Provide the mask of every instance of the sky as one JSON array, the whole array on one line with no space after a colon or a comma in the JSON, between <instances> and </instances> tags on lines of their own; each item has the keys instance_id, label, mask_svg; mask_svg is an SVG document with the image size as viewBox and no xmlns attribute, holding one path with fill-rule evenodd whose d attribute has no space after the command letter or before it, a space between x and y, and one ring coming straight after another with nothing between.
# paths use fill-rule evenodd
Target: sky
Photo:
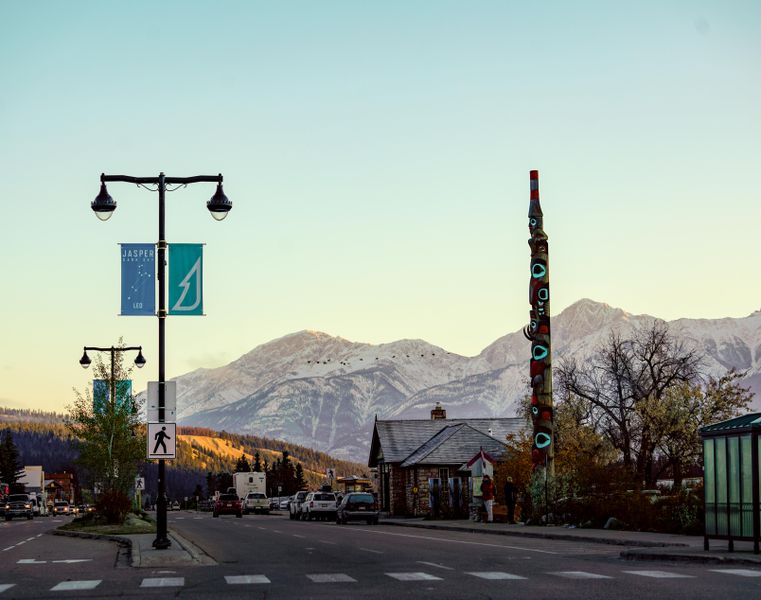
<instances>
[{"instance_id":1,"label":"sky","mask_svg":"<svg viewBox=\"0 0 761 600\"><path fill-rule=\"evenodd\" d=\"M679 2L343 1L22 2L0 1L0 241L2 340L0 347L0 406L64 411L93 375L78 365L83 346L142 345L147 364L135 377L135 390L158 378L156 317L121 317L119 242L152 243L158 239L158 195L122 182L108 185L118 207L110 221L100 222L90 209L102 173L178 177L222 174L233 209L222 223L213 220L205 207L215 185L195 184L166 195L168 242L204 243L204 316L167 319L167 377L226 364L267 341L307 328L368 344L419 338L468 357L528 322L528 232L529 170L538 168L545 229L549 239L553 315L585 296L636 313L669 319L741 317L761 308L761 279L755 275L761 205L761 2L728 0Z\"/></svg>"}]
</instances>

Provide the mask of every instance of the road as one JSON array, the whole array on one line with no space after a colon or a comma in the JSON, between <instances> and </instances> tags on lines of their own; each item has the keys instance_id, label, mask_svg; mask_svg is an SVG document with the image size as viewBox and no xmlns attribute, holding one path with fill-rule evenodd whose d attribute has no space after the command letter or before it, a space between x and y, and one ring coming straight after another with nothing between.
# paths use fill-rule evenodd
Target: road
<instances>
[{"instance_id":1,"label":"road","mask_svg":"<svg viewBox=\"0 0 761 600\"><path fill-rule=\"evenodd\" d=\"M58 524L50 519L5 523L0 528L0 598L93 598L170 595L183 598L335 598L443 598L620 599L665 598L672 599L761 598L761 569L727 566L621 561L619 547L588 543L377 526L292 521L281 515L212 518L209 513L170 512L170 528L200 547L216 560L218 565L160 569L129 568L115 545L108 542L43 535Z\"/></svg>"}]
</instances>

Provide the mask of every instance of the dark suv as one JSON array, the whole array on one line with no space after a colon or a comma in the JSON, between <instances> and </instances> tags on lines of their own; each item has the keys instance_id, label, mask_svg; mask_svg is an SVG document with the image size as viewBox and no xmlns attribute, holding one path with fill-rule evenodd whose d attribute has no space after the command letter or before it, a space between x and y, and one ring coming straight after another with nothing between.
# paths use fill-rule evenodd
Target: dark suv
<instances>
[{"instance_id":1,"label":"dark suv","mask_svg":"<svg viewBox=\"0 0 761 600\"><path fill-rule=\"evenodd\" d=\"M242 518L243 514L241 501L236 494L221 494L214 505L213 514L215 518L222 514L233 514L238 518Z\"/></svg>"},{"instance_id":2,"label":"dark suv","mask_svg":"<svg viewBox=\"0 0 761 600\"><path fill-rule=\"evenodd\" d=\"M29 520L33 519L33 505L28 495L24 494L11 494L6 499L4 507L5 517L5 521L10 521L13 517L20 516L24 516Z\"/></svg>"},{"instance_id":3,"label":"dark suv","mask_svg":"<svg viewBox=\"0 0 761 600\"><path fill-rule=\"evenodd\" d=\"M369 525L378 523L379 515L378 506L374 496L370 493L364 492L353 492L344 496L337 509L336 520L336 524L345 524L349 521L354 520L364 520Z\"/></svg>"}]
</instances>

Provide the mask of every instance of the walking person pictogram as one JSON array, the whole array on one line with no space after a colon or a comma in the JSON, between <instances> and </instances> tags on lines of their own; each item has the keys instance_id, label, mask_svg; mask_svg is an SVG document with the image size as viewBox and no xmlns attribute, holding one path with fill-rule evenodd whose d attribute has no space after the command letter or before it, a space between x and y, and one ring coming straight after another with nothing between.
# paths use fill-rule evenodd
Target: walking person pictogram
<instances>
[{"instance_id":1,"label":"walking person pictogram","mask_svg":"<svg viewBox=\"0 0 761 600\"><path fill-rule=\"evenodd\" d=\"M157 440L156 444L152 453L157 455L159 446L163 448L162 454L168 454L167 448L164 440L171 439L171 437L165 432L167 427L163 426L160 431L155 434L154 439Z\"/></svg>"}]
</instances>

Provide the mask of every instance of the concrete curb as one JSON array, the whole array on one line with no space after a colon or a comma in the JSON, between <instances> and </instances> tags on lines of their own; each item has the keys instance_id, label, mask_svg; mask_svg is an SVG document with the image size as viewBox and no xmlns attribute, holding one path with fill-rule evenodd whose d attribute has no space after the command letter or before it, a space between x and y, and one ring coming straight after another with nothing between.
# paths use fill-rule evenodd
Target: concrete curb
<instances>
[{"instance_id":1,"label":"concrete curb","mask_svg":"<svg viewBox=\"0 0 761 600\"><path fill-rule=\"evenodd\" d=\"M620 553L620 558L631 561L658 561L689 562L707 564L722 564L726 565L735 564L752 565L757 567L761 566L761 556L754 558L739 556L720 556L708 554L688 554L676 552L661 552L641 550L625 550Z\"/></svg>"},{"instance_id":2,"label":"concrete curb","mask_svg":"<svg viewBox=\"0 0 761 600\"><path fill-rule=\"evenodd\" d=\"M396 521L387 521L381 520L379 524L385 525L416 528L473 533L487 533L485 534L546 539L555 539L567 541L579 541L611 545L642 547L688 547L688 544L675 542L673 543L642 540L603 538L593 536L565 534L553 531L539 532L520 530L491 529L487 528L465 527L442 525L430 525L423 523L408 523Z\"/></svg>"},{"instance_id":3,"label":"concrete curb","mask_svg":"<svg viewBox=\"0 0 761 600\"><path fill-rule=\"evenodd\" d=\"M130 562L131 566L135 567L135 546L129 538L113 535L92 533L90 532L81 532L56 529L46 532L52 535L85 539L94 539L114 542L127 551L127 558ZM138 559L139 561L139 549L137 549Z\"/></svg>"},{"instance_id":4,"label":"concrete curb","mask_svg":"<svg viewBox=\"0 0 761 600\"><path fill-rule=\"evenodd\" d=\"M171 532L170 537L184 550L190 555L194 562L195 562L202 566L211 566L219 564L215 560L200 548L191 542L175 532Z\"/></svg>"}]
</instances>

